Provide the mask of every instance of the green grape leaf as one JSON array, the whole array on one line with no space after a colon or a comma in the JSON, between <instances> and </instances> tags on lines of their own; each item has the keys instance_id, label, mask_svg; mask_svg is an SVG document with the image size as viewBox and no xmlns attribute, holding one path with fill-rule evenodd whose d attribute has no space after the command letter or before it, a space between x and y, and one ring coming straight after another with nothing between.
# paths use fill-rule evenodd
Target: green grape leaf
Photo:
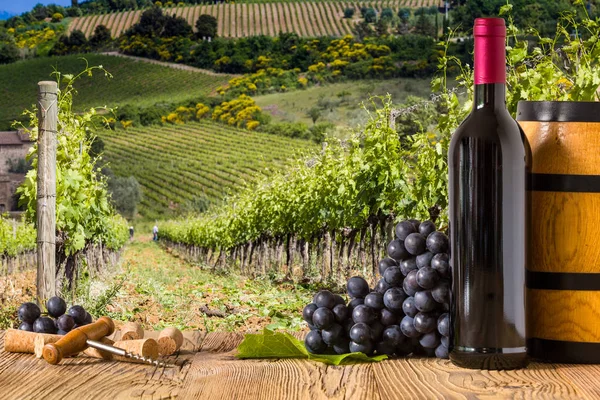
<instances>
[{"instance_id":1,"label":"green grape leaf","mask_svg":"<svg viewBox=\"0 0 600 400\"><path fill-rule=\"evenodd\" d=\"M322 362L326 364L333 365L351 364L363 362L371 362L382 361L388 357L385 355L370 357L362 353L351 353L340 355L323 355L312 354L307 351L303 342L297 339L288 333L274 332L268 329L264 329L263 333L257 334L246 334L244 339L237 349L236 357L243 359L282 358L299 358Z\"/></svg>"}]
</instances>

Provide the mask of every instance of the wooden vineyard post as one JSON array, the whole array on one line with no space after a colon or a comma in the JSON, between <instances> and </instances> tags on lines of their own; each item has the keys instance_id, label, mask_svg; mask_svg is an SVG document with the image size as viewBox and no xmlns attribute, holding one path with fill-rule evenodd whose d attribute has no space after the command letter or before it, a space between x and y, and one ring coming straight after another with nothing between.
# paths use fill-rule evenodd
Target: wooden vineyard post
<instances>
[{"instance_id":1,"label":"wooden vineyard post","mask_svg":"<svg viewBox=\"0 0 600 400\"><path fill-rule=\"evenodd\" d=\"M56 138L58 114L57 101L57 82L43 81L38 83L38 143L37 200L36 204L37 218L37 302L42 305L46 300L56 294L56 286L55 277L56 273L55 254L56 206Z\"/></svg>"}]
</instances>

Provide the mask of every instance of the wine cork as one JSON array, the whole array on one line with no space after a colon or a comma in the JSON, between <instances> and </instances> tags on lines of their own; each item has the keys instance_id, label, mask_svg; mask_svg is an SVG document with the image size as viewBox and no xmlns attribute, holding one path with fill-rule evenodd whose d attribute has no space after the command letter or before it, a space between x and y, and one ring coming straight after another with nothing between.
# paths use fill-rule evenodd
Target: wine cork
<instances>
[{"instance_id":1,"label":"wine cork","mask_svg":"<svg viewBox=\"0 0 600 400\"><path fill-rule=\"evenodd\" d=\"M60 335L46 334L37 333L36 332L34 340L34 353L37 358L42 358L43 347L49 343L55 343L64 336Z\"/></svg>"},{"instance_id":2,"label":"wine cork","mask_svg":"<svg viewBox=\"0 0 600 400\"><path fill-rule=\"evenodd\" d=\"M133 322L129 322L124 324L121 328L121 336L120 341L134 340L143 339L144 335L144 331L140 324Z\"/></svg>"},{"instance_id":3,"label":"wine cork","mask_svg":"<svg viewBox=\"0 0 600 400\"><path fill-rule=\"evenodd\" d=\"M179 329L173 327L169 327L162 330L159 335L157 340L158 344L158 350L159 354L164 355L170 355L176 352L182 345L184 340L183 335Z\"/></svg>"},{"instance_id":4,"label":"wine cork","mask_svg":"<svg viewBox=\"0 0 600 400\"><path fill-rule=\"evenodd\" d=\"M9 329L5 331L4 342L4 351L8 352L19 353L24 353L35 354L35 340L37 335L50 336L55 336L62 337L59 335L45 334L26 331L13 329Z\"/></svg>"},{"instance_id":5,"label":"wine cork","mask_svg":"<svg viewBox=\"0 0 600 400\"><path fill-rule=\"evenodd\" d=\"M158 359L158 344L155 339L147 338L149 339L127 340L114 342L113 346L124 350L130 353L154 359ZM113 356L113 359L123 361L135 362L135 360L119 356Z\"/></svg>"},{"instance_id":6,"label":"wine cork","mask_svg":"<svg viewBox=\"0 0 600 400\"><path fill-rule=\"evenodd\" d=\"M82 352L86 355L93 358L97 358L107 360L113 360L113 354L91 347L89 347ZM114 342L110 339L106 337L104 337L99 340L98 341L104 344L110 345L114 345Z\"/></svg>"}]
</instances>

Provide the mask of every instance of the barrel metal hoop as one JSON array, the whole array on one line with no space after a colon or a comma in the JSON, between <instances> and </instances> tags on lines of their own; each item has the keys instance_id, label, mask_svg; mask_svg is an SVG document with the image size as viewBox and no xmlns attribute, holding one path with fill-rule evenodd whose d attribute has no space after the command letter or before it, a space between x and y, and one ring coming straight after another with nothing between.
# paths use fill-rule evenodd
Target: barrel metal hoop
<instances>
[{"instance_id":1,"label":"barrel metal hoop","mask_svg":"<svg viewBox=\"0 0 600 400\"><path fill-rule=\"evenodd\" d=\"M562 363L600 363L600 343L594 342L580 342L545 339L535 337L527 339L528 354L543 361L557 362Z\"/></svg>"},{"instance_id":2,"label":"barrel metal hoop","mask_svg":"<svg viewBox=\"0 0 600 400\"><path fill-rule=\"evenodd\" d=\"M539 272L526 269L526 287L532 289L559 290L586 291L600 291L600 273L576 273L554 272Z\"/></svg>"},{"instance_id":3,"label":"barrel metal hoop","mask_svg":"<svg viewBox=\"0 0 600 400\"><path fill-rule=\"evenodd\" d=\"M596 192L600 193L600 175L579 175L557 174L531 173L527 183L527 190L533 191L556 192L569 192L592 193Z\"/></svg>"}]
</instances>

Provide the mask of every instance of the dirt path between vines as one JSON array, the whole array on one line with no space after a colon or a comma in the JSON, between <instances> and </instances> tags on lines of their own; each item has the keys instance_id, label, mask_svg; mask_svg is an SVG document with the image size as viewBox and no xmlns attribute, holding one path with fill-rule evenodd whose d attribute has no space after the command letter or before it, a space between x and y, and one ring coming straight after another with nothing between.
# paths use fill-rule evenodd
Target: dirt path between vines
<instances>
[{"instance_id":1,"label":"dirt path between vines","mask_svg":"<svg viewBox=\"0 0 600 400\"><path fill-rule=\"evenodd\" d=\"M127 58L132 60L154 64L176 69L184 70L201 73L213 76L226 76L233 77L240 76L242 75L219 73L210 70L193 67L188 65L161 61L147 58L128 55L117 52L104 52L100 54L111 56Z\"/></svg>"}]
</instances>

